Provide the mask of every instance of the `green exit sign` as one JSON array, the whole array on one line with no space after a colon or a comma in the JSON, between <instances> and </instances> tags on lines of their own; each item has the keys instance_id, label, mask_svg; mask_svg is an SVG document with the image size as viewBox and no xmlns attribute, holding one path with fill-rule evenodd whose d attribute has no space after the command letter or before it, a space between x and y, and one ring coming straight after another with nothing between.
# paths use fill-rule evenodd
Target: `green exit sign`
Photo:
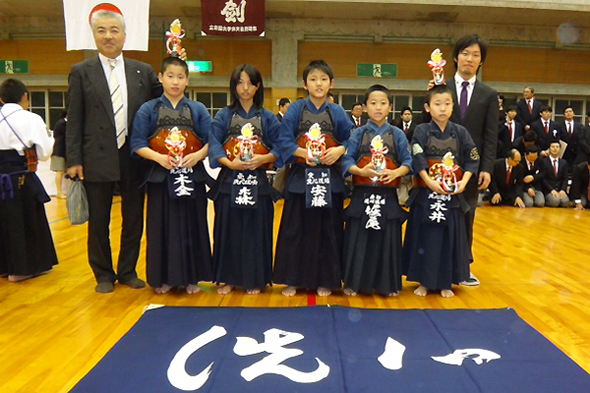
<instances>
[{"instance_id":1,"label":"green exit sign","mask_svg":"<svg viewBox=\"0 0 590 393\"><path fill-rule=\"evenodd\" d=\"M29 74L29 62L26 60L0 60L0 74Z\"/></svg>"},{"instance_id":2,"label":"green exit sign","mask_svg":"<svg viewBox=\"0 0 590 393\"><path fill-rule=\"evenodd\" d=\"M188 68L190 73L195 73L212 72L212 62L210 61L187 61Z\"/></svg>"},{"instance_id":3,"label":"green exit sign","mask_svg":"<svg viewBox=\"0 0 590 393\"><path fill-rule=\"evenodd\" d=\"M357 77L387 78L397 78L397 64L357 64Z\"/></svg>"}]
</instances>

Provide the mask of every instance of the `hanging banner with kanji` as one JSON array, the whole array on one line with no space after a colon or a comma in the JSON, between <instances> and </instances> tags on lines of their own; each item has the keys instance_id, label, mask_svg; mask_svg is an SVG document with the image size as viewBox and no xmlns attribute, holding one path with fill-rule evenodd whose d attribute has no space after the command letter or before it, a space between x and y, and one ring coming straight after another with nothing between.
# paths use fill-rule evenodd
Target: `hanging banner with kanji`
<instances>
[{"instance_id":1,"label":"hanging banner with kanji","mask_svg":"<svg viewBox=\"0 0 590 393\"><path fill-rule=\"evenodd\" d=\"M265 0L206 0L201 2L202 26L202 35L237 36L264 36L265 32Z\"/></svg>"}]
</instances>

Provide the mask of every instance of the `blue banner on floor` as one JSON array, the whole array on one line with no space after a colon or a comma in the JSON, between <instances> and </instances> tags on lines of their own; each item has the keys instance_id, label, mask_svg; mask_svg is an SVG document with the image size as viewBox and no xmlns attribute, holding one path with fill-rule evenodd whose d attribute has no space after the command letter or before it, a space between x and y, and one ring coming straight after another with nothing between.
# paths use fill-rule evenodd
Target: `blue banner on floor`
<instances>
[{"instance_id":1,"label":"blue banner on floor","mask_svg":"<svg viewBox=\"0 0 590 393\"><path fill-rule=\"evenodd\" d=\"M553 393L561 391L590 392L590 375L527 324L512 310L383 310L330 307L285 308L279 309L166 307L147 311L137 323L75 387L72 392L226 392L371 393L392 392Z\"/></svg>"}]
</instances>

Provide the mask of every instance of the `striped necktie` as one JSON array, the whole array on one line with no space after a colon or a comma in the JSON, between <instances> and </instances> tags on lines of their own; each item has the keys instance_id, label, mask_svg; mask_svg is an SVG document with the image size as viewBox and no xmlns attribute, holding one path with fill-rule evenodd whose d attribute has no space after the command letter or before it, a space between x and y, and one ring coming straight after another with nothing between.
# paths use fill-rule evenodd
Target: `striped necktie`
<instances>
[{"instance_id":1,"label":"striped necktie","mask_svg":"<svg viewBox=\"0 0 590 393\"><path fill-rule=\"evenodd\" d=\"M116 59L108 59L111 70L109 81L109 87L113 110L116 129L117 145L119 149L124 145L127 133L126 127L123 101L121 89L117 76L117 72L115 68L117 63Z\"/></svg>"}]
</instances>

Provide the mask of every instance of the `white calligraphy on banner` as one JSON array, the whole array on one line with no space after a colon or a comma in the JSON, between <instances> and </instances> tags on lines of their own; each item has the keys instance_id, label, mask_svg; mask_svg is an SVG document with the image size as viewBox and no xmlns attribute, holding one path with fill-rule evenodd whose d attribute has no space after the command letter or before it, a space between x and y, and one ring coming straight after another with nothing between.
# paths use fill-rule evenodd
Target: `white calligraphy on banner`
<instances>
[{"instance_id":1,"label":"white calligraphy on banner","mask_svg":"<svg viewBox=\"0 0 590 393\"><path fill-rule=\"evenodd\" d=\"M282 364L286 360L299 356L303 354L302 350L283 347L302 340L306 338L301 334L273 328L264 332L264 342L260 343L255 339L248 337L237 337L233 352L239 356L249 356L265 352L269 355L241 371L240 375L248 382L264 374L274 374L283 376L296 383L316 383L328 377L330 372L330 367L319 359L315 358L318 366L314 372L302 372ZM197 375L189 375L186 370L187 360L202 347L226 335L226 329L220 326L215 325L183 346L174 357L169 366L167 372L168 379L173 386L183 391L195 391L205 385L211 373L214 362ZM478 365L502 358L499 354L485 349L458 349L446 356L431 356L432 360L446 365L463 366L463 359L471 359ZM388 336L383 354L376 359L385 369L397 371L403 368L403 357L406 350L405 346L392 338Z\"/></svg>"},{"instance_id":2,"label":"white calligraphy on banner","mask_svg":"<svg viewBox=\"0 0 590 393\"><path fill-rule=\"evenodd\" d=\"M221 10L221 15L225 17L225 21L229 23L233 23L237 22L244 23L245 21L245 14L246 0L242 0L239 5L232 0L230 0L225 3L225 7Z\"/></svg>"}]
</instances>

